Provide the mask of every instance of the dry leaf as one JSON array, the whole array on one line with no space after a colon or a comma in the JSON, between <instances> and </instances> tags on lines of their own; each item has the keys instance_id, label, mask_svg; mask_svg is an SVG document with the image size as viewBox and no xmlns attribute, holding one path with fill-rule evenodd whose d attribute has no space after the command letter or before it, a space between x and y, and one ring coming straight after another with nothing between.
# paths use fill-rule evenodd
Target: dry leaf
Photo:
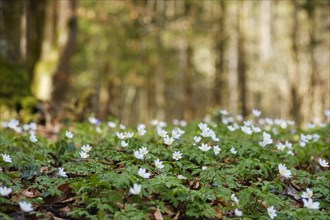
<instances>
[{"instance_id":1,"label":"dry leaf","mask_svg":"<svg viewBox=\"0 0 330 220\"><path fill-rule=\"evenodd\" d=\"M214 208L216 213L217 219L223 219L223 214L219 208L220 207L216 207Z\"/></svg>"},{"instance_id":2,"label":"dry leaf","mask_svg":"<svg viewBox=\"0 0 330 220\"><path fill-rule=\"evenodd\" d=\"M290 183L286 189L286 194L292 196L294 199L299 200L300 198L300 197L297 190L296 190Z\"/></svg>"},{"instance_id":3,"label":"dry leaf","mask_svg":"<svg viewBox=\"0 0 330 220\"><path fill-rule=\"evenodd\" d=\"M163 217L158 207L157 209L154 213L153 215L154 215L155 220L163 220Z\"/></svg>"},{"instance_id":4,"label":"dry leaf","mask_svg":"<svg viewBox=\"0 0 330 220\"><path fill-rule=\"evenodd\" d=\"M173 220L178 220L180 215L180 211L178 211L174 217Z\"/></svg>"},{"instance_id":5,"label":"dry leaf","mask_svg":"<svg viewBox=\"0 0 330 220\"><path fill-rule=\"evenodd\" d=\"M39 191L36 189L26 189L22 191L22 195L25 197L30 198L35 198L40 196L41 195Z\"/></svg>"},{"instance_id":6,"label":"dry leaf","mask_svg":"<svg viewBox=\"0 0 330 220\"><path fill-rule=\"evenodd\" d=\"M62 194L58 196L47 196L44 200L47 204L51 204L51 205L62 201L65 200L66 200L72 196L73 196L71 192L72 192L72 190L69 185L70 184L63 184L57 187L58 190L62 191Z\"/></svg>"}]
</instances>

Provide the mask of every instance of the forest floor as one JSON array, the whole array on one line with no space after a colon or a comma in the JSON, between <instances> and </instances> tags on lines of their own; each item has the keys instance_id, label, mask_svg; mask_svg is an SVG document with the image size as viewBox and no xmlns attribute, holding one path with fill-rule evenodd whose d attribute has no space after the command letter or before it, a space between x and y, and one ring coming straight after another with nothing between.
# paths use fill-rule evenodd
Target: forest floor
<instances>
[{"instance_id":1,"label":"forest floor","mask_svg":"<svg viewBox=\"0 0 330 220\"><path fill-rule=\"evenodd\" d=\"M129 128L114 120L102 122L94 118L84 123L62 124L59 133L50 135L43 131L42 127L34 123L22 124L15 120L3 122L0 132L0 219L190 219L330 219L329 161L330 157L330 123L309 124L307 129L298 128L290 121L275 119L259 119L253 115L244 122L223 112L212 119L191 122L179 121L169 124L155 120L149 126L141 125L136 128Z\"/></svg>"}]
</instances>

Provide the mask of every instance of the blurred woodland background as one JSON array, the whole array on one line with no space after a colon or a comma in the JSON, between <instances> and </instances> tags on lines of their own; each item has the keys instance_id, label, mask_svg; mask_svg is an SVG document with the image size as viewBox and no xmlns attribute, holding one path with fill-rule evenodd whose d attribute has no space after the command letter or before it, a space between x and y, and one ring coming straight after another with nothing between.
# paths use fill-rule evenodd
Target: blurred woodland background
<instances>
[{"instance_id":1,"label":"blurred woodland background","mask_svg":"<svg viewBox=\"0 0 330 220\"><path fill-rule=\"evenodd\" d=\"M322 111L330 108L330 0L142 0L0 0L0 41L1 57L0 94L2 117L9 117L15 112L21 115L27 115L35 111L64 113L67 118L82 120L91 113L104 120L110 116L119 118L124 124L135 124L149 121L154 118L169 121L176 119L190 120L203 117L205 113L216 108L226 109L232 113L247 116L253 108L261 109L264 117L286 118L301 122L315 118L322 118Z\"/></svg>"}]
</instances>

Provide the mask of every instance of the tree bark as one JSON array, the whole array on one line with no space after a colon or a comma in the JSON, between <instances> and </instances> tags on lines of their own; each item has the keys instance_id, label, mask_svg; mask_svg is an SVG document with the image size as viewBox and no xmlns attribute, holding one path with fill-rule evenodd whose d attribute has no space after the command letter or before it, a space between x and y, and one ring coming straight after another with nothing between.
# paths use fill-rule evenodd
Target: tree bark
<instances>
[{"instance_id":1,"label":"tree bark","mask_svg":"<svg viewBox=\"0 0 330 220\"><path fill-rule=\"evenodd\" d=\"M288 74L292 76L290 80L290 87L291 103L290 114L291 116L299 126L300 122L301 124L302 115L301 117L302 98L300 94L300 92L299 61L298 38L299 23L298 22L298 12L297 3L295 0L293 3L293 15L292 13L293 20L293 24L291 36L292 45L293 67L293 72Z\"/></svg>"},{"instance_id":2,"label":"tree bark","mask_svg":"<svg viewBox=\"0 0 330 220\"><path fill-rule=\"evenodd\" d=\"M70 61L75 49L76 39L78 28L76 12L77 6L77 0L70 0L69 5L71 14L69 18L67 23L69 31L68 39L62 52L60 58L59 63L57 69L53 78L54 87L52 95L52 99L57 103L60 103L66 100L66 96L70 86Z\"/></svg>"},{"instance_id":3,"label":"tree bark","mask_svg":"<svg viewBox=\"0 0 330 220\"><path fill-rule=\"evenodd\" d=\"M243 117L247 116L247 92L246 71L245 49L244 26L242 25L242 21L243 19L241 18L243 11L244 2L239 1L238 5L237 24L237 32L238 36L237 49L238 56L237 67L238 80L239 98L239 107L240 111L243 116Z\"/></svg>"},{"instance_id":4,"label":"tree bark","mask_svg":"<svg viewBox=\"0 0 330 220\"><path fill-rule=\"evenodd\" d=\"M225 71L226 67L225 63L226 51L227 36L226 33L226 20L225 22L226 14L226 6L225 1L221 1L220 4L220 13L218 25L218 29L217 33L215 37L216 41L216 45L215 49L216 55L216 61L215 65L216 69L215 75L213 92L214 100L214 105L218 106L225 107L225 106L227 102L226 98L228 93L227 91L228 89L227 83L228 84L227 76Z\"/></svg>"},{"instance_id":5,"label":"tree bark","mask_svg":"<svg viewBox=\"0 0 330 220\"><path fill-rule=\"evenodd\" d=\"M156 2L156 14L157 32L155 36L156 47L158 52L157 54L158 58L158 65L155 74L155 89L156 113L156 118L160 120L165 120L165 110L164 112L165 104L165 87L164 83L165 77L165 70L163 64L163 52L164 54L163 44L161 39L162 29L164 28L165 10L165 4L164 0L160 0Z\"/></svg>"},{"instance_id":6,"label":"tree bark","mask_svg":"<svg viewBox=\"0 0 330 220\"><path fill-rule=\"evenodd\" d=\"M30 83L32 83L34 75L34 69L36 64L40 57L41 53L43 38L45 16L46 2L45 0L40 0L36 1L30 0L24 0L24 9L26 22L25 33L25 37L24 35L26 45L25 46L25 55L24 59L26 64L26 68L28 72L29 76Z\"/></svg>"},{"instance_id":7,"label":"tree bark","mask_svg":"<svg viewBox=\"0 0 330 220\"><path fill-rule=\"evenodd\" d=\"M1 48L1 56L8 62L17 64L21 62L22 60L20 43L21 39L21 17L23 13L23 6L22 1L18 0L0 0L0 37L2 42L0 46Z\"/></svg>"}]
</instances>

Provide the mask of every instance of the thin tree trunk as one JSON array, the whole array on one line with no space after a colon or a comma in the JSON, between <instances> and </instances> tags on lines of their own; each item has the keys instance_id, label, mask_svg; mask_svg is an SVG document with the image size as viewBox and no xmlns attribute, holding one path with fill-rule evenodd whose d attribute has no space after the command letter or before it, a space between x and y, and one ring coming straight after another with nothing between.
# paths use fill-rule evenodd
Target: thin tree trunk
<instances>
[{"instance_id":1,"label":"thin tree trunk","mask_svg":"<svg viewBox=\"0 0 330 220\"><path fill-rule=\"evenodd\" d=\"M156 38L155 40L158 53L158 64L155 75L155 90L156 110L157 108L156 115L157 119L162 120L166 119L165 118L165 110L164 112L165 104L165 93L164 95L165 89L164 81L165 79L165 70L163 64L163 44L161 38L162 30L164 26L165 7L165 3L164 0L160 0L156 2L156 10L157 15L156 20L158 28L157 32L155 36Z\"/></svg>"},{"instance_id":2,"label":"thin tree trunk","mask_svg":"<svg viewBox=\"0 0 330 220\"><path fill-rule=\"evenodd\" d=\"M315 5L314 1L309 3L308 18L309 18L308 22L309 26L309 48L310 62L311 70L309 82L309 105L311 108L309 112L315 117L314 113L315 113L316 108L315 110L316 94L315 96L317 85L320 85L320 79L317 65L315 55L316 40L315 36L316 32L315 11Z\"/></svg>"},{"instance_id":3,"label":"thin tree trunk","mask_svg":"<svg viewBox=\"0 0 330 220\"><path fill-rule=\"evenodd\" d=\"M294 4L293 15L293 24L291 37L292 45L293 67L293 72L289 74L293 77L290 79L290 83L291 105L290 114L291 116L299 126L300 122L301 124L301 113L302 101L300 93L299 82L300 82L299 77L299 60L298 56L299 52L297 43L298 41L298 32L299 28L298 17L298 12L297 3L296 1L292 4Z\"/></svg>"},{"instance_id":4,"label":"thin tree trunk","mask_svg":"<svg viewBox=\"0 0 330 220\"><path fill-rule=\"evenodd\" d=\"M227 15L226 14L226 6L225 1L221 1L220 4L220 14L218 26L218 30L216 36L216 49L215 47L216 55L216 61L215 65L216 69L215 75L213 92L214 100L214 105L218 105L222 107L226 105L227 101L226 96L227 98L228 90L228 83L227 76L225 71L226 67L225 63L226 51L227 36L226 33L226 23L225 19Z\"/></svg>"},{"instance_id":5,"label":"thin tree trunk","mask_svg":"<svg viewBox=\"0 0 330 220\"><path fill-rule=\"evenodd\" d=\"M184 73L185 79L184 84L185 82L184 91L184 119L186 120L190 120L193 118L194 114L194 108L192 99L193 97L193 90L192 86L193 76L193 65L192 60L193 52L192 47L187 39L186 44L186 61Z\"/></svg>"},{"instance_id":6,"label":"thin tree trunk","mask_svg":"<svg viewBox=\"0 0 330 220\"><path fill-rule=\"evenodd\" d=\"M244 2L239 2L238 8L237 21L237 25L238 41L237 45L238 55L237 70L238 78L238 82L239 96L240 104L239 108L241 113L243 117L247 116L247 92L246 71L245 49L244 27L242 24L243 18L242 20L243 7Z\"/></svg>"}]
</instances>

